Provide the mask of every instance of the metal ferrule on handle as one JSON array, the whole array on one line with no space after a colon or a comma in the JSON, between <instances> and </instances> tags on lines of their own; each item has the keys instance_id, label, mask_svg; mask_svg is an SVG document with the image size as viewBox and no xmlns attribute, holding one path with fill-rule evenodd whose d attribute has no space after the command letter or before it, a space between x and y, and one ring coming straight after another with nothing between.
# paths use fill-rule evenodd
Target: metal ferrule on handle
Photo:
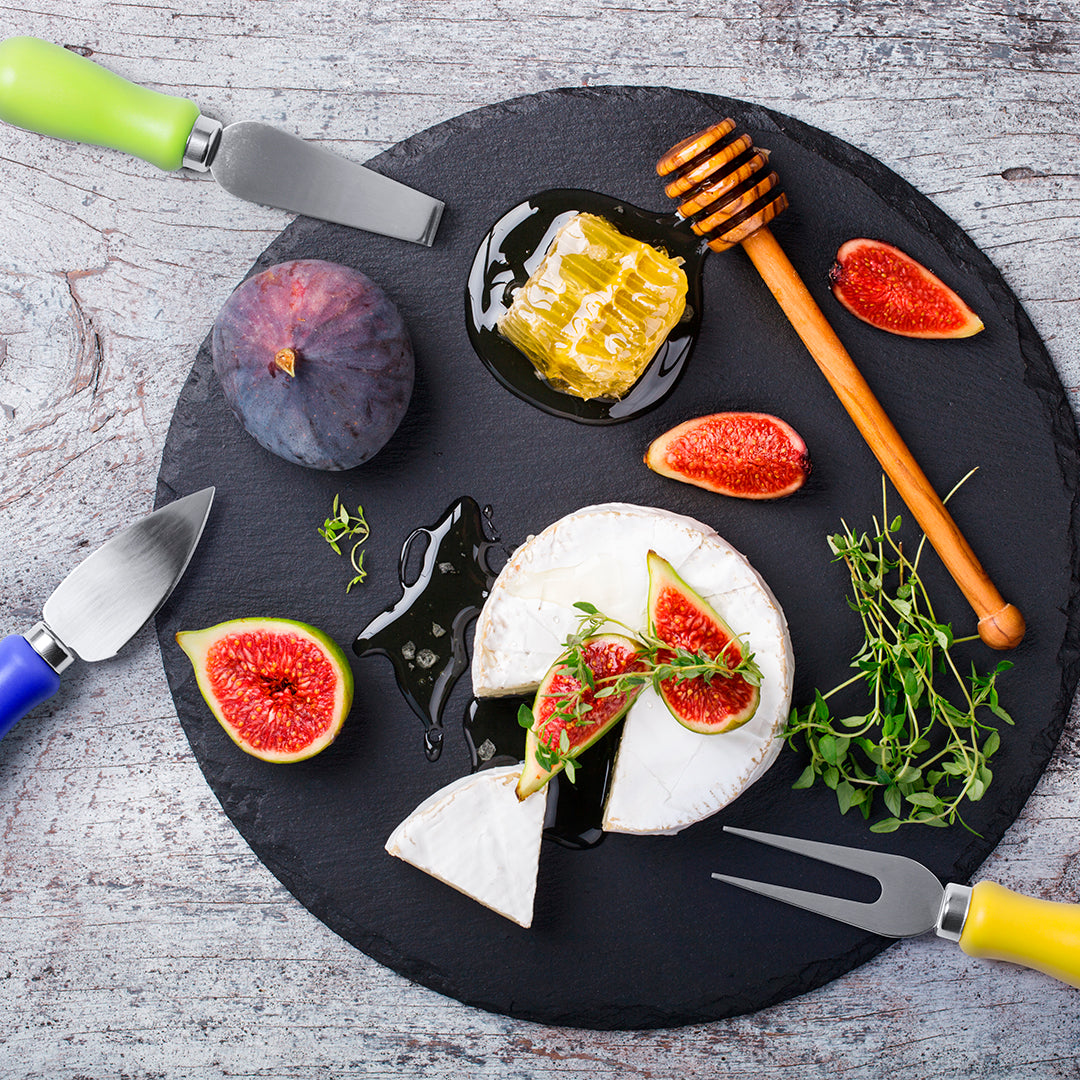
<instances>
[{"instance_id":1,"label":"metal ferrule on handle","mask_svg":"<svg viewBox=\"0 0 1080 1080\"><path fill-rule=\"evenodd\" d=\"M945 887L936 932L939 937L956 942L960 941L969 909L972 892L971 887L949 882Z\"/></svg>"},{"instance_id":2,"label":"metal ferrule on handle","mask_svg":"<svg viewBox=\"0 0 1080 1080\"><path fill-rule=\"evenodd\" d=\"M223 126L220 122L200 114L196 119L186 142L182 163L184 167L201 172L208 172L221 141Z\"/></svg>"}]
</instances>

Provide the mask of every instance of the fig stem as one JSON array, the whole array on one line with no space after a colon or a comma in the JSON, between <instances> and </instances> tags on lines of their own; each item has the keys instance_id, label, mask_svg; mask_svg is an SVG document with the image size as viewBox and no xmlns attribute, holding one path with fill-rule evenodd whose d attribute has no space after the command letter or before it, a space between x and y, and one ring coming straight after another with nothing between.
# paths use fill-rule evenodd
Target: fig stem
<instances>
[{"instance_id":1,"label":"fig stem","mask_svg":"<svg viewBox=\"0 0 1080 1080\"><path fill-rule=\"evenodd\" d=\"M278 350L274 357L274 365L291 377L295 376L295 367L297 359L297 354L294 349L288 347Z\"/></svg>"}]
</instances>

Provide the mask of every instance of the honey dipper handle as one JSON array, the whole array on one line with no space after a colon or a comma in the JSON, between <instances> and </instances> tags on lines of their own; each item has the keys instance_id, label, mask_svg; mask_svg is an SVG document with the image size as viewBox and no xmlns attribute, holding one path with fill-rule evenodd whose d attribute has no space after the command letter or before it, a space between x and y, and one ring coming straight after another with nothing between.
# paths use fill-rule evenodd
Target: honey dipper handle
<instances>
[{"instance_id":1,"label":"honey dipper handle","mask_svg":"<svg viewBox=\"0 0 1080 1080\"><path fill-rule=\"evenodd\" d=\"M1013 649L1024 637L1025 623L1018 609L1004 601L959 529L768 227L764 225L741 242L747 253L852 418L856 426L977 615L979 636L994 649Z\"/></svg>"}]
</instances>

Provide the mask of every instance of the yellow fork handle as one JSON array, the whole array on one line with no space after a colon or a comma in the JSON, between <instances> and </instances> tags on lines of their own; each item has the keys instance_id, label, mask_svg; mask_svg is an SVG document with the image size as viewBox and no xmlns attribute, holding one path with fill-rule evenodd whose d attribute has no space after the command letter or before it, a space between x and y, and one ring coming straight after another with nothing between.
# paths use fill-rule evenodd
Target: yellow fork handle
<instances>
[{"instance_id":1,"label":"yellow fork handle","mask_svg":"<svg viewBox=\"0 0 1080 1080\"><path fill-rule=\"evenodd\" d=\"M1080 904L1047 901L1022 895L989 881L981 881L972 888L969 910L959 942L963 951L974 957L1003 960L1039 970L1071 986L1080 988Z\"/></svg>"}]
</instances>

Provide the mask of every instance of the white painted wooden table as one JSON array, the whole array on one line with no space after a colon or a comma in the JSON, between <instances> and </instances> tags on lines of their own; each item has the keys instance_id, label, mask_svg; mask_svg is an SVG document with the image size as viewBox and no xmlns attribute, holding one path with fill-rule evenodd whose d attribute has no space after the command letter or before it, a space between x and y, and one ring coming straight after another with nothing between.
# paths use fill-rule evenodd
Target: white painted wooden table
<instances>
[{"instance_id":1,"label":"white painted wooden table","mask_svg":"<svg viewBox=\"0 0 1080 1080\"><path fill-rule=\"evenodd\" d=\"M23 722L0 746L0 1077L646 1077L984 1077L1037 1080L1080 1076L1080 994L1035 973L970 960L942 940L909 940L820 991L749 1017L651 1034L550 1029L476 1011L405 981L347 945L300 907L245 847L207 788L174 715L153 633L145 629L114 663L71 668L60 695ZM1080 381L1080 12L1071 0L918 0L756 0L535 0L409 0L159 3L40 0L31 6L0 4L0 36L26 32L79 48L128 78L195 98L210 116L274 122L362 161L402 137L474 107L545 88L609 83L670 85L754 100L834 133L883 161L940 204L994 261L1027 308L1073 396ZM166 174L110 151L76 148L5 127L0 130L0 527L0 634L25 630L62 574L117 527L150 509L168 420L197 348L220 304L289 215L235 201L202 177ZM1057 753L1020 818L979 874L1056 899L1080 901L1080 723L1075 706Z\"/></svg>"}]
</instances>

